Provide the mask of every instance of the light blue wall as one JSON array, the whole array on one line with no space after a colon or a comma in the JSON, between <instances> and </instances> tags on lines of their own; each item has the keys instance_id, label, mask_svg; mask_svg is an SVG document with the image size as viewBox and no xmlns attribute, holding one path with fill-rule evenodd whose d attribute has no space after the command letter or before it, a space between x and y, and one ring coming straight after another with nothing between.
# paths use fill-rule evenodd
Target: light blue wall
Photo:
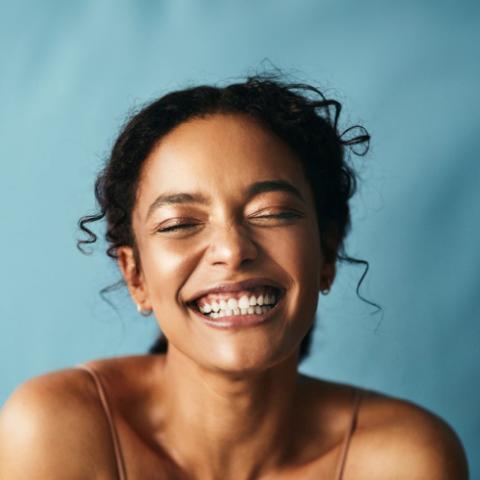
<instances>
[{"instance_id":1,"label":"light blue wall","mask_svg":"<svg viewBox=\"0 0 480 480\"><path fill-rule=\"evenodd\" d=\"M121 312L119 316L97 296L100 288L118 279L115 267L99 250L91 257L80 256L75 247L77 217L94 210L92 182L128 110L169 90L194 83L230 80L259 68L265 57L284 70L321 86L346 104L345 120L364 122L374 138L369 158L355 160L364 180L354 204L354 229L349 242L350 253L368 259L372 266L363 293L385 307L382 321L355 297L354 290L360 271L352 267L343 267L331 295L322 300L321 316L315 339L315 352L302 368L316 375L351 382L416 401L444 417L458 431L468 450L474 478L480 478L480 271L480 10L478 2L337 0L245 1L101 1L43 2L0 2L0 250L2 254L0 284L0 404L17 384L32 376L92 358L144 351L156 333L151 320L138 317L124 291L110 296Z\"/></svg>"}]
</instances>

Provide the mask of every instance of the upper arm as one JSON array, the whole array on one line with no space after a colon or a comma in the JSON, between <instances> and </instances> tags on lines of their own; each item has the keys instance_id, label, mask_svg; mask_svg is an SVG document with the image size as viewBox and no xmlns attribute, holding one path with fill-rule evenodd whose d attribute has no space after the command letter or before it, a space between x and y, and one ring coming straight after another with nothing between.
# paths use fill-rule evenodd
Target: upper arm
<instances>
[{"instance_id":1,"label":"upper arm","mask_svg":"<svg viewBox=\"0 0 480 480\"><path fill-rule=\"evenodd\" d=\"M468 468L465 453L459 438L450 426L437 416L419 407L407 402L393 400L386 400L388 412L381 423L369 433L359 434L357 443L359 455L355 458L356 467L361 469L369 480L389 478L420 480L468 480ZM357 478L354 474L351 478Z\"/></svg>"},{"instance_id":2,"label":"upper arm","mask_svg":"<svg viewBox=\"0 0 480 480\"><path fill-rule=\"evenodd\" d=\"M460 441L455 433L443 420L425 412L415 417L403 427L403 433L399 438L394 453L399 469L404 472L410 478L415 479L448 480L452 479L461 480L468 480L468 468L465 454Z\"/></svg>"},{"instance_id":3,"label":"upper arm","mask_svg":"<svg viewBox=\"0 0 480 480\"><path fill-rule=\"evenodd\" d=\"M94 406L89 406L81 392L76 391L79 382L72 382L69 374L63 375L59 373L36 378L20 386L7 401L0 413L0 479L11 480L33 478L41 480L88 478L95 478L100 469L108 467L102 459L101 452L106 453L103 458L109 457L104 446L108 444L108 438Z\"/></svg>"}]
</instances>

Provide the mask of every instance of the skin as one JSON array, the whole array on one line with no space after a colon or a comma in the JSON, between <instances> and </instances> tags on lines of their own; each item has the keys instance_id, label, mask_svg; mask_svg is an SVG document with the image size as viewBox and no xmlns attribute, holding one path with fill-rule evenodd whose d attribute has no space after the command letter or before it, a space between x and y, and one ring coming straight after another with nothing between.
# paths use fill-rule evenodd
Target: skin
<instances>
[{"instance_id":1,"label":"skin","mask_svg":"<svg viewBox=\"0 0 480 480\"><path fill-rule=\"evenodd\" d=\"M162 139L144 162L132 222L141 264L136 264L132 247L119 248L119 265L135 304L153 311L169 342L168 355L127 357L97 361L94 365L103 373L117 421L129 478L227 479L246 480L333 478L344 433L351 419L352 389L348 386L307 377L297 372L299 344L314 319L319 291L333 283L335 266L324 261L311 190L294 152L278 138L250 118L240 115L214 115L185 122ZM38 377L20 386L7 403L0 418L0 478L12 480L22 478L116 478L114 456L109 432L94 384L86 372L71 369ZM463 449L453 431L439 418L408 402L367 391L362 399L357 427L351 443L343 479L405 478L466 479L468 474ZM273 279L286 289L284 301L269 322L236 330L218 330L207 326L185 305L201 288L257 277ZM168 204L152 210L151 206L161 193L200 192L207 203ZM254 182L283 179L295 187L303 199L284 191L269 191L250 197L246 193ZM273 216L290 211L288 219ZM181 228L165 230L181 223Z\"/></svg>"}]
</instances>

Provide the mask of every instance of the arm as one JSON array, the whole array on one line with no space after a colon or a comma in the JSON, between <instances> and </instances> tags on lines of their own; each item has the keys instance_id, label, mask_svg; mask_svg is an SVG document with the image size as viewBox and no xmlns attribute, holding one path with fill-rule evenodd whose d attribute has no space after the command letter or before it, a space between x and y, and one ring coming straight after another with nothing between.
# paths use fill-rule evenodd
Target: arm
<instances>
[{"instance_id":1,"label":"arm","mask_svg":"<svg viewBox=\"0 0 480 480\"><path fill-rule=\"evenodd\" d=\"M386 479L441 480L468 480L468 467L464 450L459 439L450 426L437 416L411 403L393 399L378 398L376 427L359 435L357 453L349 466L350 478Z\"/></svg>"},{"instance_id":2,"label":"arm","mask_svg":"<svg viewBox=\"0 0 480 480\"><path fill-rule=\"evenodd\" d=\"M65 371L47 375L31 380L18 388L9 399L0 413L0 479L5 480L17 480L30 478L38 480L73 479L97 478L102 472L113 471L110 442L102 414L97 407L90 384L82 372Z\"/></svg>"}]
</instances>

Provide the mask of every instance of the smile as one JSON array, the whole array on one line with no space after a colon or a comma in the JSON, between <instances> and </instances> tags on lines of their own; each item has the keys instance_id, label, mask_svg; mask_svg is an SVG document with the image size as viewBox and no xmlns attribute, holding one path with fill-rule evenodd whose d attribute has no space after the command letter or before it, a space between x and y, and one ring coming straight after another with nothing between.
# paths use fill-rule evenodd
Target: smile
<instances>
[{"instance_id":1,"label":"smile","mask_svg":"<svg viewBox=\"0 0 480 480\"><path fill-rule=\"evenodd\" d=\"M232 328L248 326L258 324L263 322L270 318L277 309L283 298L283 292L271 286L265 286L252 289L226 294L211 294L201 298L194 302L190 302L189 306L207 325L217 328Z\"/></svg>"}]
</instances>

